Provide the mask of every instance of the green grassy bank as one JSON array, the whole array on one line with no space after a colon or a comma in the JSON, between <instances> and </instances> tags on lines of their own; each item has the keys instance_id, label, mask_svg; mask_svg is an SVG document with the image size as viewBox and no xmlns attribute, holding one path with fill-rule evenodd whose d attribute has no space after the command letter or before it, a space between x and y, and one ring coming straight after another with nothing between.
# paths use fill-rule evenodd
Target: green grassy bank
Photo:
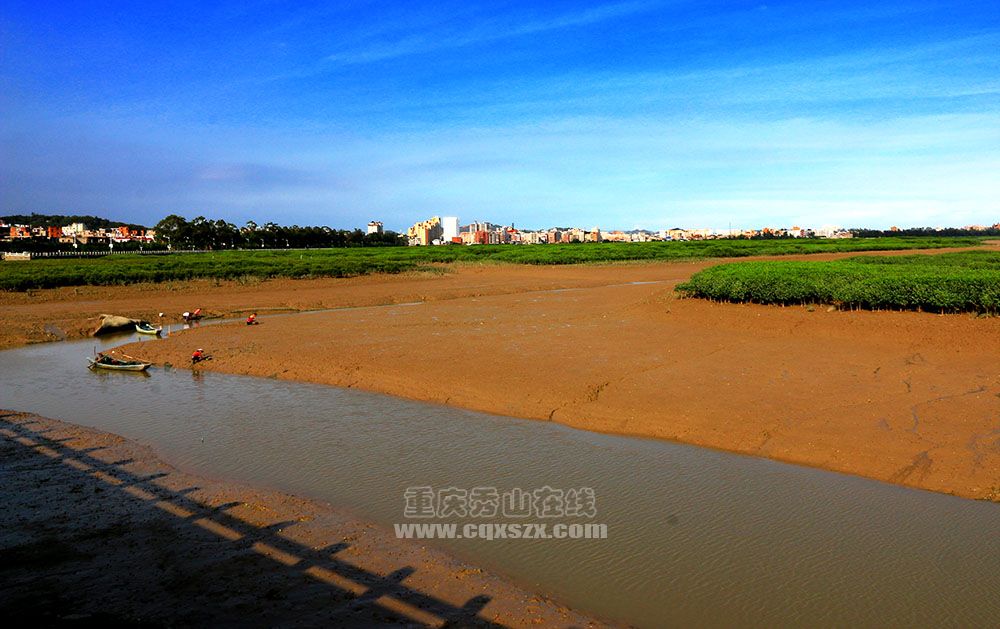
<instances>
[{"instance_id":1,"label":"green grassy bank","mask_svg":"<svg viewBox=\"0 0 1000 629\"><path fill-rule=\"evenodd\" d=\"M1000 252L971 251L931 255L895 256L891 257L863 256L828 262L793 261L753 261L724 264L705 269L677 288L683 295L717 300L771 304L832 304L847 308L924 310L939 312L975 312L997 314L1000 310Z\"/></svg>"},{"instance_id":2,"label":"green grassy bank","mask_svg":"<svg viewBox=\"0 0 1000 629\"><path fill-rule=\"evenodd\" d=\"M123 284L204 278L341 277L375 273L393 273L424 268L433 263L464 262L490 262L547 265L734 257L972 246L982 241L976 238L875 238L832 240L727 240L680 242L566 244L523 246L378 247L300 250L222 251L207 253L175 253L163 255L120 255L88 259L41 259L22 262L0 262L0 290L16 291L64 286Z\"/></svg>"}]
</instances>

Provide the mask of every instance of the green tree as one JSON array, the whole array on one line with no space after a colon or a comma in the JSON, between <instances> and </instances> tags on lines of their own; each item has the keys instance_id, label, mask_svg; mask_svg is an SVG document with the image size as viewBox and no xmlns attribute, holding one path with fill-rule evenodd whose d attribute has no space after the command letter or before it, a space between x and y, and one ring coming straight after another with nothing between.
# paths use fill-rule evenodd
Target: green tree
<instances>
[{"instance_id":1,"label":"green tree","mask_svg":"<svg viewBox=\"0 0 1000 629\"><path fill-rule=\"evenodd\" d=\"M157 241L166 244L172 248L183 248L189 246L191 237L191 227L187 220L180 216L172 213L157 223L155 227Z\"/></svg>"}]
</instances>

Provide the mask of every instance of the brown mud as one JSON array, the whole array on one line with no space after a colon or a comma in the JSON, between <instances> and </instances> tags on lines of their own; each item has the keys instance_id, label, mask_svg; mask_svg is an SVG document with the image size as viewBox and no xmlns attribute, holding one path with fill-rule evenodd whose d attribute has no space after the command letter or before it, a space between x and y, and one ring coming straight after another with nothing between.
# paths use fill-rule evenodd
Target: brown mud
<instances>
[{"instance_id":1,"label":"brown mud","mask_svg":"<svg viewBox=\"0 0 1000 629\"><path fill-rule=\"evenodd\" d=\"M184 331L160 342L129 346L124 351L159 363L188 364L192 349L203 346L214 358L197 368L350 387L519 417L556 421L583 429L672 440L870 477L884 481L972 498L997 499L1000 488L1000 318L906 312L831 311L823 307L782 307L729 304L675 298L674 285L718 259L692 262L565 266L459 265L440 268L442 272L316 280L278 280L249 284L201 281L152 286L103 287L0 294L0 342L8 346L41 340L46 326L80 330L86 316L106 311L141 318L200 307L210 314L235 315L258 311L262 326L222 325ZM272 317L273 312L346 308L294 317ZM851 257L853 253L780 257L815 260ZM937 254L943 250L885 252L879 255Z\"/></svg>"},{"instance_id":2,"label":"brown mud","mask_svg":"<svg viewBox=\"0 0 1000 629\"><path fill-rule=\"evenodd\" d=\"M780 307L715 303L675 297L673 286L704 265L675 263L563 269L488 269L479 272L490 279L510 272L509 291L485 290L410 306L353 309L291 317L262 317L262 326L225 325L186 331L161 342L130 345L124 351L157 363L188 364L191 350L201 346L215 357L199 369L351 387L518 417L555 421L586 430L667 439L874 478L882 481L974 498L995 499L1000 485L1000 318L908 312L833 311L823 307ZM557 290L523 280L533 272L546 277ZM460 272L449 281L465 279L475 286L476 272Z\"/></svg>"},{"instance_id":3,"label":"brown mud","mask_svg":"<svg viewBox=\"0 0 1000 629\"><path fill-rule=\"evenodd\" d=\"M568 627L604 625L425 546L399 540L386 530L319 503L276 492L239 486L184 474L158 459L148 447L102 432L28 414L0 411L0 574L0 616L15 626L302 626Z\"/></svg>"}]
</instances>

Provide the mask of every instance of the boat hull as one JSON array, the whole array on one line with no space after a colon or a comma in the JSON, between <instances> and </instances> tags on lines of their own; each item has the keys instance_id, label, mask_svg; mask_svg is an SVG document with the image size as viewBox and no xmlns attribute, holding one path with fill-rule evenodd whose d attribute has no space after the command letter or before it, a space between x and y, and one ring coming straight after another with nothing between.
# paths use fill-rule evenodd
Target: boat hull
<instances>
[{"instance_id":1,"label":"boat hull","mask_svg":"<svg viewBox=\"0 0 1000 629\"><path fill-rule=\"evenodd\" d=\"M90 368L120 371L144 371L150 367L152 363L139 363L120 365L101 363L92 359L88 359Z\"/></svg>"}]
</instances>

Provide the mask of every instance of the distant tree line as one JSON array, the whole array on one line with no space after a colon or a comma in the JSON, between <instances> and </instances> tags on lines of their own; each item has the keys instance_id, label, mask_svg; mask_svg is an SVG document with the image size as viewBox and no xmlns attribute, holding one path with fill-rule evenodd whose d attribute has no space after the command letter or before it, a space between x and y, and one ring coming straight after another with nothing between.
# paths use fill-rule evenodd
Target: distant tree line
<instances>
[{"instance_id":1,"label":"distant tree line","mask_svg":"<svg viewBox=\"0 0 1000 629\"><path fill-rule=\"evenodd\" d=\"M49 215L33 213L28 215L20 214L0 216L0 222L12 225L28 225L34 227L61 227L76 223L82 223L89 229L112 229L124 225L134 230L145 230L149 228L142 225L110 220L92 215Z\"/></svg>"},{"instance_id":2,"label":"distant tree line","mask_svg":"<svg viewBox=\"0 0 1000 629\"><path fill-rule=\"evenodd\" d=\"M1000 236L1000 229L995 225L984 230L977 230L951 227L939 229L929 227L909 228L893 230L878 230L863 228L855 228L848 230L856 237L864 238L883 237L957 237Z\"/></svg>"},{"instance_id":3,"label":"distant tree line","mask_svg":"<svg viewBox=\"0 0 1000 629\"><path fill-rule=\"evenodd\" d=\"M367 234L360 229L340 230L324 226L282 226L272 222L259 225L253 221L248 221L243 227L221 220L211 220L199 215L190 221L178 215L172 214L161 220L154 228L156 232L156 242L172 249L283 248L318 248L341 247L396 246L406 245L405 238L392 231L386 231L380 234Z\"/></svg>"},{"instance_id":4,"label":"distant tree line","mask_svg":"<svg viewBox=\"0 0 1000 629\"><path fill-rule=\"evenodd\" d=\"M250 220L242 228L222 220L213 220L200 216L190 220L172 213L154 226L157 233L156 241L143 243L138 241L114 242L114 251L184 249L277 248L306 248L400 246L406 245L406 238L389 230L379 234L367 234L360 229L341 230L323 226L283 226L270 222L260 226ZM124 224L133 230L148 230L147 226L110 220L92 215L49 215L33 213L0 216L0 221L13 225L28 225L32 227L63 227L75 223L82 223L89 229L115 229ZM7 235L0 236L0 251L52 252L57 251L106 251L110 246L106 243L61 243L57 240L44 237L2 240Z\"/></svg>"}]
</instances>

